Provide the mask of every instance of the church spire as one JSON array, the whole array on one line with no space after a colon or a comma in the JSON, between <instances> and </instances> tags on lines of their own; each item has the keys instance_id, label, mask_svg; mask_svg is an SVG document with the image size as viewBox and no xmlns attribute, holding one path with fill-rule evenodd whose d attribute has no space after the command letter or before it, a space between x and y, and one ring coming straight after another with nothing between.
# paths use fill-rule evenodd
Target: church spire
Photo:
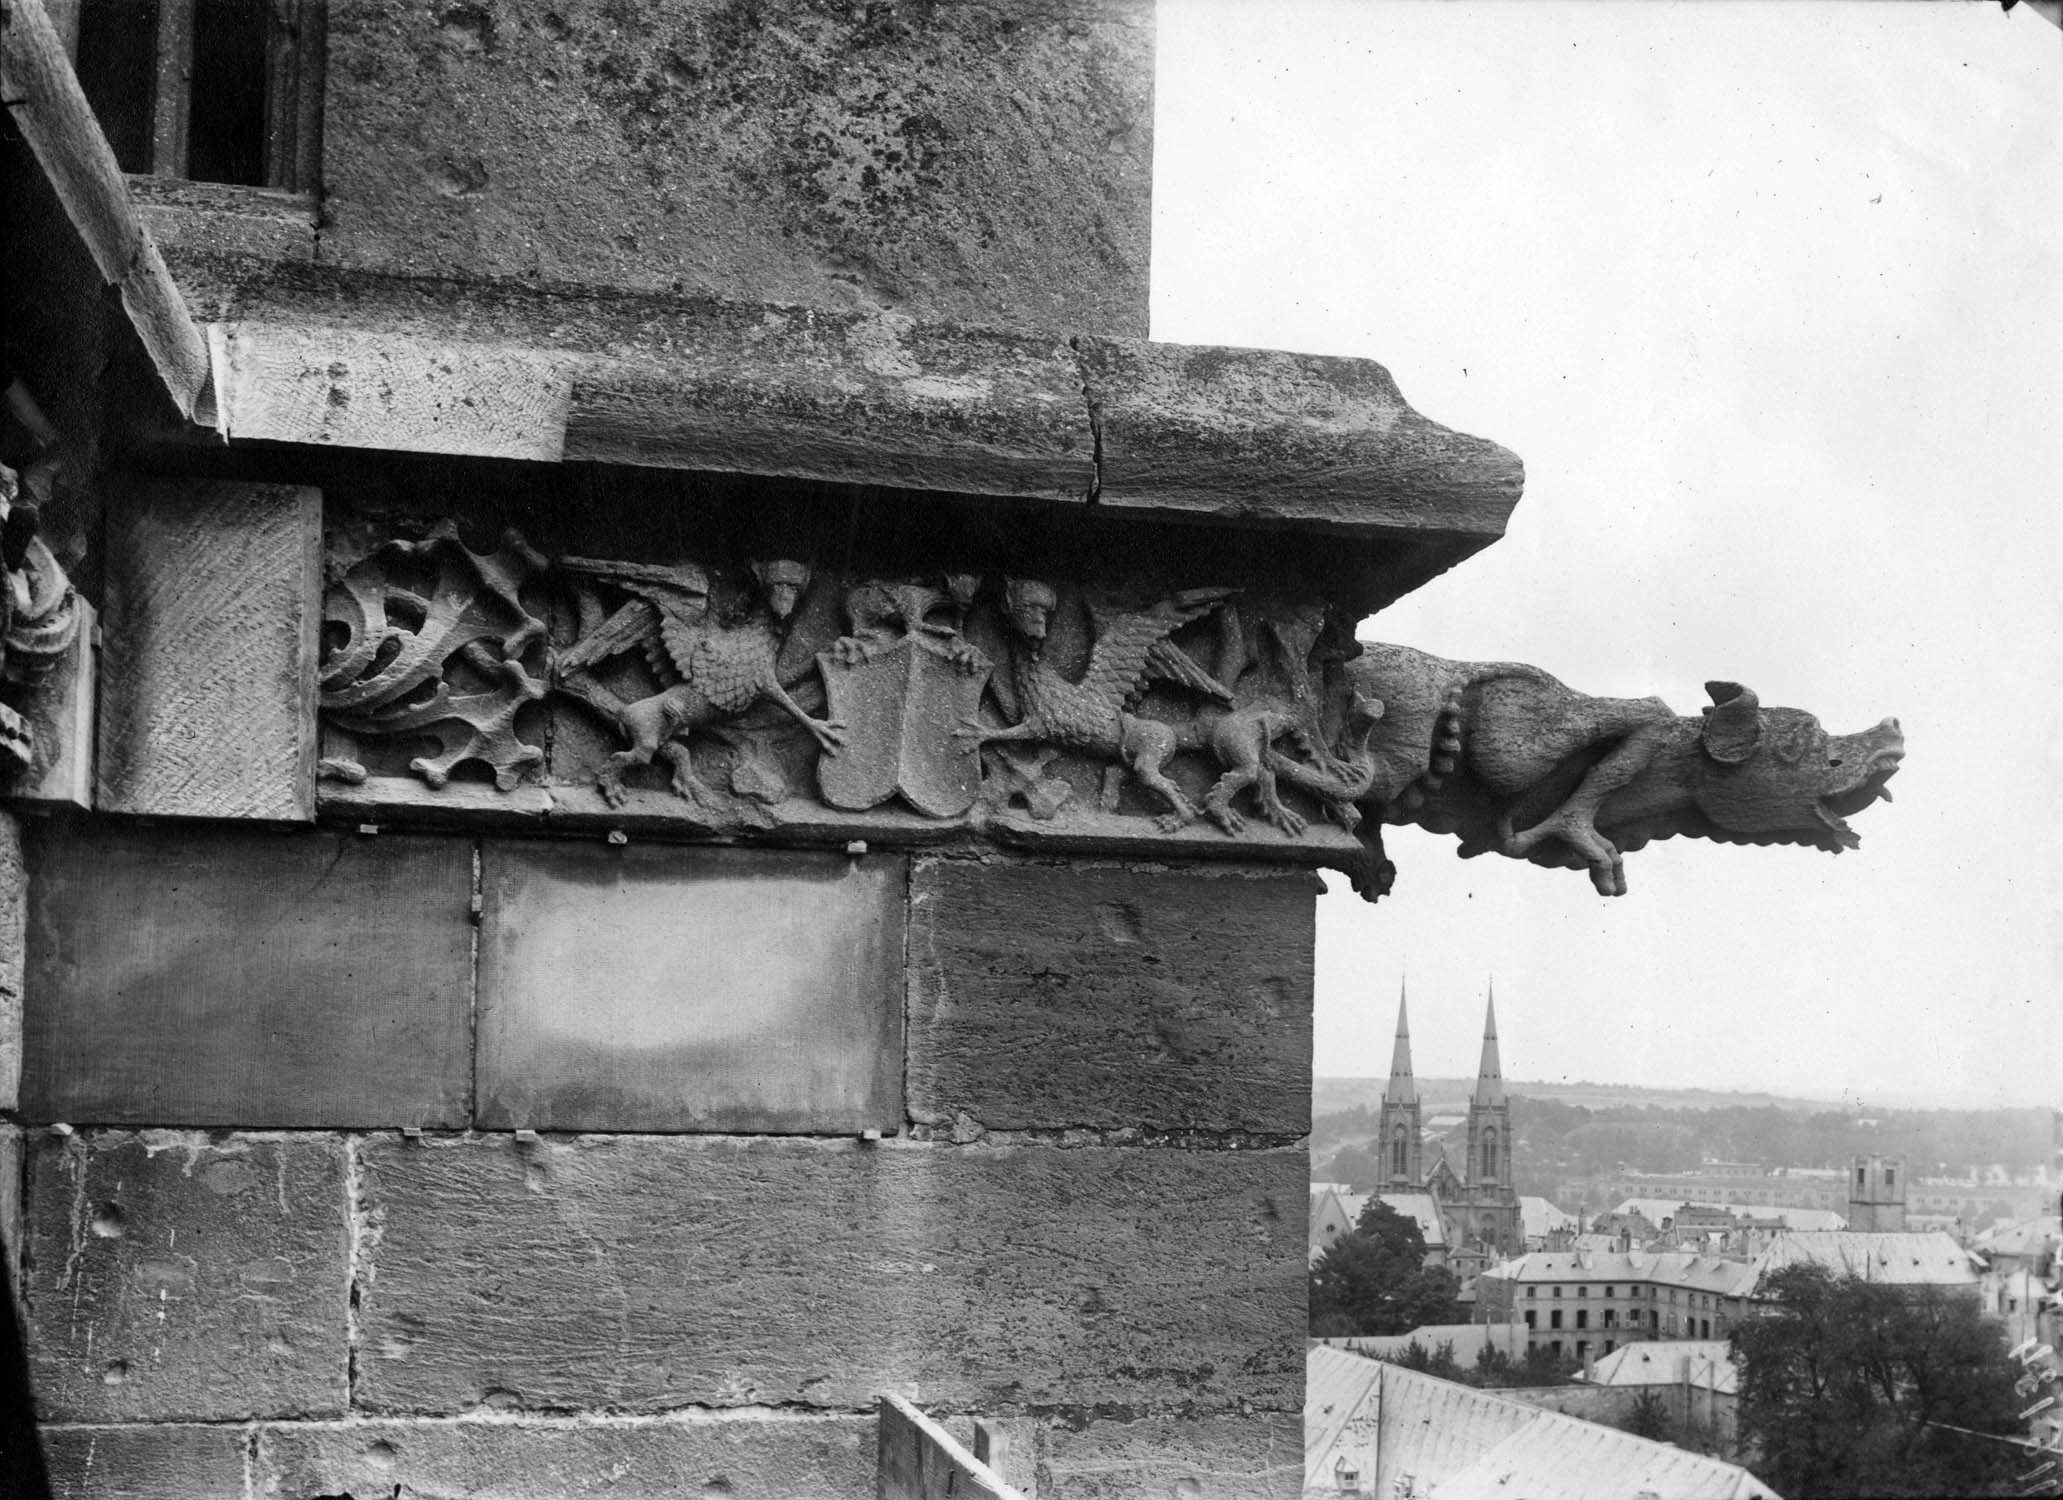
<instances>
[{"instance_id":1,"label":"church spire","mask_svg":"<svg viewBox=\"0 0 2063 1500\"><path fill-rule=\"evenodd\" d=\"M1477 1078L1472 1100L1475 1105L1502 1105L1506 1103L1494 1011L1494 984L1493 980L1486 1005L1486 1023Z\"/></svg>"},{"instance_id":2,"label":"church spire","mask_svg":"<svg viewBox=\"0 0 2063 1500\"><path fill-rule=\"evenodd\" d=\"M1412 1071L1404 982L1400 979L1399 1011L1389 1080L1383 1099L1391 1103L1416 1103L1417 1098Z\"/></svg>"}]
</instances>

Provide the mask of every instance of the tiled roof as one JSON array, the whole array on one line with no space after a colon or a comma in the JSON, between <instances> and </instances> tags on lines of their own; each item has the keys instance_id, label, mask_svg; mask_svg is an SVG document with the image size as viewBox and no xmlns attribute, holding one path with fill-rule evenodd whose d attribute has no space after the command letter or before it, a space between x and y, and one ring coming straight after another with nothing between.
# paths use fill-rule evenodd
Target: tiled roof
<instances>
[{"instance_id":1,"label":"tiled roof","mask_svg":"<svg viewBox=\"0 0 2063 1500\"><path fill-rule=\"evenodd\" d=\"M1637 1212L1658 1227L1664 1218L1674 1218L1684 1206L1721 1210L1762 1220L1779 1219L1791 1230L1836 1230L1846 1228L1846 1218L1833 1210L1796 1208L1744 1203L1725 1204L1708 1201L1651 1197L1628 1197L1612 1211L1621 1214Z\"/></svg>"},{"instance_id":2,"label":"tiled roof","mask_svg":"<svg viewBox=\"0 0 2063 1500\"><path fill-rule=\"evenodd\" d=\"M1981 1267L1974 1257L1943 1232L1790 1232L1778 1238L1753 1262L1753 1287L1774 1270L1800 1263L1824 1265L1838 1274L1856 1274L1877 1282L1908 1285L1970 1286L1978 1281Z\"/></svg>"},{"instance_id":3,"label":"tiled roof","mask_svg":"<svg viewBox=\"0 0 2063 1500\"><path fill-rule=\"evenodd\" d=\"M1976 1237L1974 1248L1986 1255L2037 1255L2044 1247L2063 1241L2063 1217L2049 1215L1995 1225Z\"/></svg>"},{"instance_id":4,"label":"tiled roof","mask_svg":"<svg viewBox=\"0 0 2063 1500\"><path fill-rule=\"evenodd\" d=\"M1688 1252L1633 1252L1533 1252L1483 1272L1484 1276L1528 1283L1645 1281L1735 1296L1751 1278L1751 1267L1747 1262Z\"/></svg>"},{"instance_id":5,"label":"tiled roof","mask_svg":"<svg viewBox=\"0 0 2063 1500\"><path fill-rule=\"evenodd\" d=\"M1572 1229L1578 1227L1578 1219L1543 1197L1521 1195L1519 1201L1524 1234L1529 1237L1543 1237L1557 1229Z\"/></svg>"},{"instance_id":6,"label":"tiled roof","mask_svg":"<svg viewBox=\"0 0 2063 1500\"><path fill-rule=\"evenodd\" d=\"M1540 1411L1533 1423L1515 1432L1467 1468L1436 1481L1435 1500L1629 1500L1663 1496L1670 1500L1778 1500L1775 1493L1743 1468L1666 1444L1641 1439L1615 1429L1554 1412Z\"/></svg>"},{"instance_id":7,"label":"tiled roof","mask_svg":"<svg viewBox=\"0 0 2063 1500\"><path fill-rule=\"evenodd\" d=\"M1776 1500L1772 1492L1734 1465L1399 1367L1317 1346L1307 1355L1306 1492L1331 1493L1336 1463L1343 1457L1363 1472L1364 1492L1387 1496L1399 1492L1407 1475L1415 1493L1451 1500L1632 1500L1644 1495L1694 1500Z\"/></svg>"},{"instance_id":8,"label":"tiled roof","mask_svg":"<svg viewBox=\"0 0 2063 1500\"><path fill-rule=\"evenodd\" d=\"M1683 1359L1689 1358L1692 1383L1727 1395L1737 1391L1738 1368L1731 1362L1727 1340L1669 1340L1628 1344L1597 1360L1587 1380L1604 1386L1666 1384L1679 1380Z\"/></svg>"}]
</instances>

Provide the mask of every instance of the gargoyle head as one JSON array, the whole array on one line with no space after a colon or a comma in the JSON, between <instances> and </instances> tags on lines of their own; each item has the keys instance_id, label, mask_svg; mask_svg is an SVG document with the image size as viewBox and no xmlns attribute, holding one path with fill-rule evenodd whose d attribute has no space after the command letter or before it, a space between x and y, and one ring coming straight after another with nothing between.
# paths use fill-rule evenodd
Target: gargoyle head
<instances>
[{"instance_id":1,"label":"gargoyle head","mask_svg":"<svg viewBox=\"0 0 2063 1500\"><path fill-rule=\"evenodd\" d=\"M1700 739L1704 757L1716 764L1717 773L1706 780L1698 798L1704 812L1724 830L1752 843L1803 843L1835 852L1859 846L1860 838L1844 819L1879 800L1893 800L1886 784L1903 759L1904 743L1898 720L1888 717L1860 733L1830 737L1812 714L1789 708L1762 708L1752 690L1728 681L1706 684L1714 705L1705 709Z\"/></svg>"},{"instance_id":2,"label":"gargoyle head","mask_svg":"<svg viewBox=\"0 0 2063 1500\"><path fill-rule=\"evenodd\" d=\"M1057 605L1057 594L1050 585L1037 581L1010 578L1005 580L1005 600L1006 610L1013 627L1031 643L1042 643L1047 635L1051 617Z\"/></svg>"},{"instance_id":3,"label":"gargoyle head","mask_svg":"<svg viewBox=\"0 0 2063 1500\"><path fill-rule=\"evenodd\" d=\"M808 564L791 559L776 559L752 562L751 568L769 607L776 619L787 620L811 582L812 570Z\"/></svg>"}]
</instances>

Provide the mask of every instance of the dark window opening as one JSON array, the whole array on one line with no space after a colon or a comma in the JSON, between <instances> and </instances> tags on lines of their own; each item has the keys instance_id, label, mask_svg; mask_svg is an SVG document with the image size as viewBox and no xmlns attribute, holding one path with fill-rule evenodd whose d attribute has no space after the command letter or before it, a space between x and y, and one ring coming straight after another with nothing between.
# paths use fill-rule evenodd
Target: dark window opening
<instances>
[{"instance_id":1,"label":"dark window opening","mask_svg":"<svg viewBox=\"0 0 2063 1500\"><path fill-rule=\"evenodd\" d=\"M77 75L121 167L130 173L311 192L317 184L322 93L321 54L326 0L81 0L76 58Z\"/></svg>"},{"instance_id":2,"label":"dark window opening","mask_svg":"<svg viewBox=\"0 0 2063 1500\"><path fill-rule=\"evenodd\" d=\"M157 68L158 5L155 0L82 0L75 72L123 171L144 172L151 170L153 109Z\"/></svg>"}]
</instances>

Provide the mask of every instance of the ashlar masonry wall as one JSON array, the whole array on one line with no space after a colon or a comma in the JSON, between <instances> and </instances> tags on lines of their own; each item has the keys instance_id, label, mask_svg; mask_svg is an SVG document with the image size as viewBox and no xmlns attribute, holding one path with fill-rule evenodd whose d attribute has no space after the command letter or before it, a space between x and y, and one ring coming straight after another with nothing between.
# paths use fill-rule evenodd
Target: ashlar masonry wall
<instances>
[{"instance_id":1,"label":"ashlar masonry wall","mask_svg":"<svg viewBox=\"0 0 2063 1500\"><path fill-rule=\"evenodd\" d=\"M1301 1318L1313 875L1255 866L1178 870L1017 858L749 851L578 841L249 828L102 819L33 827L27 846L27 1286L39 1397L64 1495L462 1494L490 1477L503 1495L871 1496L874 1397L897 1390L940 1412L1024 1419L1041 1495L1295 1493L1300 1480Z\"/></svg>"}]
</instances>

